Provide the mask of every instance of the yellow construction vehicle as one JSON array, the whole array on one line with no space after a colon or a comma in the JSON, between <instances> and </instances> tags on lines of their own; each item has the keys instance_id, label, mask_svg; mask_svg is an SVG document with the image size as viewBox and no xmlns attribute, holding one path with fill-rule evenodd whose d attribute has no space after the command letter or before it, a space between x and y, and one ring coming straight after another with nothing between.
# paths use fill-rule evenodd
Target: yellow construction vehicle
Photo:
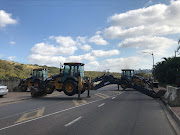
<instances>
[{"instance_id":1,"label":"yellow construction vehicle","mask_svg":"<svg viewBox=\"0 0 180 135\"><path fill-rule=\"evenodd\" d=\"M20 87L20 90L24 92L27 91L27 88L32 86L36 86L37 87L41 82L46 80L48 77L48 73L46 69L39 68L37 69L33 69L32 74L31 72L31 77L30 77L26 79L21 80L18 86Z\"/></svg>"},{"instance_id":2,"label":"yellow construction vehicle","mask_svg":"<svg viewBox=\"0 0 180 135\"><path fill-rule=\"evenodd\" d=\"M158 91L158 93L156 93L153 89L153 87L158 87L158 82L153 82L153 81L143 77L135 75L134 70L132 69L122 69L122 71L121 78L116 78L111 75L108 75L104 74L103 76L95 78L92 82L93 87L95 90L107 85L112 84L118 84L118 90L120 85L124 91L127 88L133 88L138 91L149 96L154 98L158 98L162 97L165 93L165 91Z\"/></svg>"},{"instance_id":3,"label":"yellow construction vehicle","mask_svg":"<svg viewBox=\"0 0 180 135\"><path fill-rule=\"evenodd\" d=\"M78 90L81 89L81 93L83 93L85 90L87 86L86 84L87 84L84 79L84 64L82 63L64 63L64 69L60 69L60 74L52 76L48 78L44 81L41 81L38 86L31 87L31 93L32 97L38 96L42 94L51 94L55 90L60 91L58 92L64 91L65 94L69 96L74 96L72 95L78 94Z\"/></svg>"}]
</instances>

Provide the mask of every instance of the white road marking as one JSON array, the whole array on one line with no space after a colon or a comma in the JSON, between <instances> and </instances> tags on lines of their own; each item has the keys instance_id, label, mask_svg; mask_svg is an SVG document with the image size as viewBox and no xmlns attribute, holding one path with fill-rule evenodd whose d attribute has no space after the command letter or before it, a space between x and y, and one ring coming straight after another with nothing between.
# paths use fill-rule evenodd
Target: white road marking
<instances>
[{"instance_id":1,"label":"white road marking","mask_svg":"<svg viewBox=\"0 0 180 135\"><path fill-rule=\"evenodd\" d=\"M93 102L88 102L88 103L77 106L76 106L66 109L59 111L49 114L39 117L29 120L15 124L5 127L0 129L0 131L11 128L12 127L13 127L27 123L33 121L44 118L57 114L70 110L83 106L88 105L86 104L91 104L105 99L98 99L100 100L91 101Z\"/></svg>"},{"instance_id":2,"label":"white road marking","mask_svg":"<svg viewBox=\"0 0 180 135\"><path fill-rule=\"evenodd\" d=\"M26 111L19 113L9 116L2 118L0 118L0 120L6 119L12 117L23 114L29 112L38 110L42 108L47 107L54 105L60 104L65 102L67 101L62 101L52 104L50 104L46 106L44 106L34 109L27 111Z\"/></svg>"},{"instance_id":3,"label":"white road marking","mask_svg":"<svg viewBox=\"0 0 180 135\"><path fill-rule=\"evenodd\" d=\"M105 103L103 103L98 106L98 107L102 107Z\"/></svg>"},{"instance_id":4,"label":"white road marking","mask_svg":"<svg viewBox=\"0 0 180 135\"><path fill-rule=\"evenodd\" d=\"M83 116L79 117L65 125L65 127L69 126L76 122L82 118L82 117Z\"/></svg>"},{"instance_id":5,"label":"white road marking","mask_svg":"<svg viewBox=\"0 0 180 135\"><path fill-rule=\"evenodd\" d=\"M122 92L116 95L120 95L124 93L126 91Z\"/></svg>"},{"instance_id":6,"label":"white road marking","mask_svg":"<svg viewBox=\"0 0 180 135\"><path fill-rule=\"evenodd\" d=\"M98 99L100 100L91 101L93 102L88 102L88 103L77 106L76 106L69 108L59 111L49 114L39 117L33 119L18 123L8 126L4 127L5 128L0 128L0 131L14 127L20 125L33 121L44 118L57 114L70 110L83 106L97 102L102 100L106 100L104 99ZM118 95L122 94L125 92L121 92L123 93L117 94Z\"/></svg>"},{"instance_id":7,"label":"white road marking","mask_svg":"<svg viewBox=\"0 0 180 135\"><path fill-rule=\"evenodd\" d=\"M112 99L115 99L117 97L112 97Z\"/></svg>"}]
</instances>

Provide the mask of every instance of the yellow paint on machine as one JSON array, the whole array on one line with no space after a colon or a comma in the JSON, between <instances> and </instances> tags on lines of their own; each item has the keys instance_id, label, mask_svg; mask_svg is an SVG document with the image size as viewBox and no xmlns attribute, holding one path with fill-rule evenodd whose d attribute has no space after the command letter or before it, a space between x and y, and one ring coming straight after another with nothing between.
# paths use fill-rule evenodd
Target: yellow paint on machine
<instances>
[{"instance_id":1,"label":"yellow paint on machine","mask_svg":"<svg viewBox=\"0 0 180 135\"><path fill-rule=\"evenodd\" d=\"M84 100L78 100L82 102L78 102L77 100L73 100L73 103L76 105L74 106L78 106L86 103L88 102Z\"/></svg>"},{"instance_id":2,"label":"yellow paint on machine","mask_svg":"<svg viewBox=\"0 0 180 135\"><path fill-rule=\"evenodd\" d=\"M17 123L25 121L39 117L43 115L45 108L46 107L42 108L41 109L30 112L24 114L14 123ZM30 116L28 115L34 114L35 112L35 115Z\"/></svg>"}]
</instances>

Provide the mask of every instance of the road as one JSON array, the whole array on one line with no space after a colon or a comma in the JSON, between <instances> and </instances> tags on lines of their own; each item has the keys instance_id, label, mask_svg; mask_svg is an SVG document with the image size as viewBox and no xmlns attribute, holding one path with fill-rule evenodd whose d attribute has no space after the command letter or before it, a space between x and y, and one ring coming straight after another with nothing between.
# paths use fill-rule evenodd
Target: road
<instances>
[{"instance_id":1,"label":"road","mask_svg":"<svg viewBox=\"0 0 180 135\"><path fill-rule=\"evenodd\" d=\"M127 91L117 91L116 85L110 85L95 91L91 91L91 98L86 98L87 94L86 91L82 96L82 100L76 100L78 96L68 97L62 93L59 93L59 95L48 97L43 97L35 99L32 99L15 103L7 104L0 106L0 135L175 135L176 133L173 127L169 121L171 121L174 123L173 119L168 119L165 111L159 101L155 100L132 89L128 89Z\"/></svg>"}]
</instances>

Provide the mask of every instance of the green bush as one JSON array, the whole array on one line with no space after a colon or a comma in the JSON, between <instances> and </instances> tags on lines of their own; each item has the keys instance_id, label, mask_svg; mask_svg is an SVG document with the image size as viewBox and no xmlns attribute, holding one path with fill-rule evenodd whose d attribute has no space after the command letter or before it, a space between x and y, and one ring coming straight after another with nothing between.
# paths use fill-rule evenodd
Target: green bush
<instances>
[{"instance_id":1,"label":"green bush","mask_svg":"<svg viewBox=\"0 0 180 135\"><path fill-rule=\"evenodd\" d=\"M174 57L172 58L164 58L164 61L160 62L158 62L155 66L155 75L157 79L160 83L172 84L176 84L177 82L177 78L180 74L180 57Z\"/></svg>"}]
</instances>

